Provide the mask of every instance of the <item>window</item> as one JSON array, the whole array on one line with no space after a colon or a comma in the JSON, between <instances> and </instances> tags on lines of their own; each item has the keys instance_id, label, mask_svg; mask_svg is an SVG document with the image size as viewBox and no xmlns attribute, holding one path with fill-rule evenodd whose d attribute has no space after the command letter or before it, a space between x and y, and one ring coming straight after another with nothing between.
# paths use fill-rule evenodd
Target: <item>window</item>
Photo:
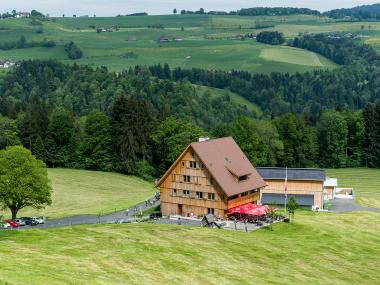
<instances>
[{"instance_id":1,"label":"window","mask_svg":"<svg viewBox=\"0 0 380 285\"><path fill-rule=\"evenodd\" d=\"M183 190L183 197L190 197L190 191L188 190Z\"/></svg>"},{"instance_id":2,"label":"window","mask_svg":"<svg viewBox=\"0 0 380 285\"><path fill-rule=\"evenodd\" d=\"M208 208L208 214L210 214L214 215L214 208Z\"/></svg>"},{"instance_id":3,"label":"window","mask_svg":"<svg viewBox=\"0 0 380 285\"><path fill-rule=\"evenodd\" d=\"M178 190L176 189L172 189L172 196L176 196L174 197L178 196Z\"/></svg>"},{"instance_id":4,"label":"window","mask_svg":"<svg viewBox=\"0 0 380 285\"><path fill-rule=\"evenodd\" d=\"M186 162L182 161L182 167L185 167L185 163Z\"/></svg>"},{"instance_id":5,"label":"window","mask_svg":"<svg viewBox=\"0 0 380 285\"><path fill-rule=\"evenodd\" d=\"M190 176L188 175L183 175L183 182L185 182L189 183L190 181Z\"/></svg>"},{"instance_id":6,"label":"window","mask_svg":"<svg viewBox=\"0 0 380 285\"><path fill-rule=\"evenodd\" d=\"M196 198L199 199L203 199L203 192L196 192Z\"/></svg>"},{"instance_id":7,"label":"window","mask_svg":"<svg viewBox=\"0 0 380 285\"><path fill-rule=\"evenodd\" d=\"M239 176L238 180L239 182L244 181L248 179L248 175L242 175L244 176Z\"/></svg>"},{"instance_id":8,"label":"window","mask_svg":"<svg viewBox=\"0 0 380 285\"><path fill-rule=\"evenodd\" d=\"M189 161L189 168L193 168L196 169L197 167L197 162L195 161Z\"/></svg>"},{"instance_id":9,"label":"window","mask_svg":"<svg viewBox=\"0 0 380 285\"><path fill-rule=\"evenodd\" d=\"M215 200L215 194L213 193L208 193L208 199L211 200Z\"/></svg>"}]
</instances>

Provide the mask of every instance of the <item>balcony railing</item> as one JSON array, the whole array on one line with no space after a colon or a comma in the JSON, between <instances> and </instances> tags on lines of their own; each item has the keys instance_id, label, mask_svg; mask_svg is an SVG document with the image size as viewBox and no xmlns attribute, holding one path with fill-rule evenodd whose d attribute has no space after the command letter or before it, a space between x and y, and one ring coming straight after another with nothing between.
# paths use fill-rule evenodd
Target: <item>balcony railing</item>
<instances>
[{"instance_id":1,"label":"balcony railing","mask_svg":"<svg viewBox=\"0 0 380 285\"><path fill-rule=\"evenodd\" d=\"M244 204L251 203L260 199L260 193L258 192L247 195L239 197L234 199L228 200L228 209L236 207Z\"/></svg>"}]
</instances>

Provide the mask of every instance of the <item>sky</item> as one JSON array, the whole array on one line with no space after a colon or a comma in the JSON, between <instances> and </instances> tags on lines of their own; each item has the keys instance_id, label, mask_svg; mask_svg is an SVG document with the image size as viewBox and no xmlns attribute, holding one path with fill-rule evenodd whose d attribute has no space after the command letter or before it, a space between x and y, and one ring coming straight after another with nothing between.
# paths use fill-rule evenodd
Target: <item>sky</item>
<instances>
[{"instance_id":1,"label":"sky","mask_svg":"<svg viewBox=\"0 0 380 285\"><path fill-rule=\"evenodd\" d=\"M207 11L214 10L230 11L250 7L303 7L315 9L322 11L338 8L343 8L380 2L380 0L375 1L349 0L314 0L310 1L300 0L238 0L192 0L188 1L168 0L0 0L0 12L10 11L14 9L18 11L28 11L35 9L44 13L48 13L52 16L60 16L64 14L68 16L73 14L80 15L113 16L123 14L121 15L137 12L147 12L150 14L172 14L173 8L191 10L196 10L202 7Z\"/></svg>"}]
</instances>

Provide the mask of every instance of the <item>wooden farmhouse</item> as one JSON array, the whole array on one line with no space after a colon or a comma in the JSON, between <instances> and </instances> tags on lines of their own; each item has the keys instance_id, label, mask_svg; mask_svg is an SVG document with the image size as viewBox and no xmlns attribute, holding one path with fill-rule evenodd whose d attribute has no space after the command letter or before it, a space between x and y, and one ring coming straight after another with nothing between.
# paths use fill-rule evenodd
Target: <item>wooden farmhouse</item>
<instances>
[{"instance_id":1,"label":"wooden farmhouse","mask_svg":"<svg viewBox=\"0 0 380 285\"><path fill-rule=\"evenodd\" d=\"M285 202L285 183L287 190L287 197L294 196L300 206L307 207L311 207L323 209L324 195L324 183L326 179L325 171L321 169L293 168L287 168L289 169L278 167L258 167L257 170L268 186L260 192L260 199L262 204L267 204L273 202L279 205L283 205ZM287 176L287 183L284 182Z\"/></svg>"},{"instance_id":2,"label":"wooden farmhouse","mask_svg":"<svg viewBox=\"0 0 380 285\"><path fill-rule=\"evenodd\" d=\"M251 203L257 203L260 198L260 190L264 188L266 184L236 143L231 137L212 139L200 139L200 141L190 144L182 153L155 185L160 188L161 210L163 215L202 216L206 214L212 214L223 217L227 216L228 209L244 204Z\"/></svg>"}]
</instances>

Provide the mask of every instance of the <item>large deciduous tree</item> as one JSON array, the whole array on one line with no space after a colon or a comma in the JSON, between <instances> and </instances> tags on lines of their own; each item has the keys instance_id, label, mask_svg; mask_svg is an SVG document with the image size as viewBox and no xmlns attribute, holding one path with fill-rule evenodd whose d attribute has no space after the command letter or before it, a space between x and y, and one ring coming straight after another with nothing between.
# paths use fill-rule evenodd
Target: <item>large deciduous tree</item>
<instances>
[{"instance_id":1,"label":"large deciduous tree","mask_svg":"<svg viewBox=\"0 0 380 285\"><path fill-rule=\"evenodd\" d=\"M48 176L46 167L44 163L33 156L30 151L20 146L13 146L0 151L0 205L11 210L12 215L12 219L15 219L19 210L26 207L33 207L38 209L51 204L51 194L52 188Z\"/></svg>"},{"instance_id":2,"label":"large deciduous tree","mask_svg":"<svg viewBox=\"0 0 380 285\"><path fill-rule=\"evenodd\" d=\"M158 165L157 174L162 174L175 160L181 153L187 145L198 140L198 138L205 135L205 131L195 124L184 120L173 117L169 117L160 123L156 130L152 133L151 137L153 141L154 151L154 160L156 165Z\"/></svg>"}]
</instances>

